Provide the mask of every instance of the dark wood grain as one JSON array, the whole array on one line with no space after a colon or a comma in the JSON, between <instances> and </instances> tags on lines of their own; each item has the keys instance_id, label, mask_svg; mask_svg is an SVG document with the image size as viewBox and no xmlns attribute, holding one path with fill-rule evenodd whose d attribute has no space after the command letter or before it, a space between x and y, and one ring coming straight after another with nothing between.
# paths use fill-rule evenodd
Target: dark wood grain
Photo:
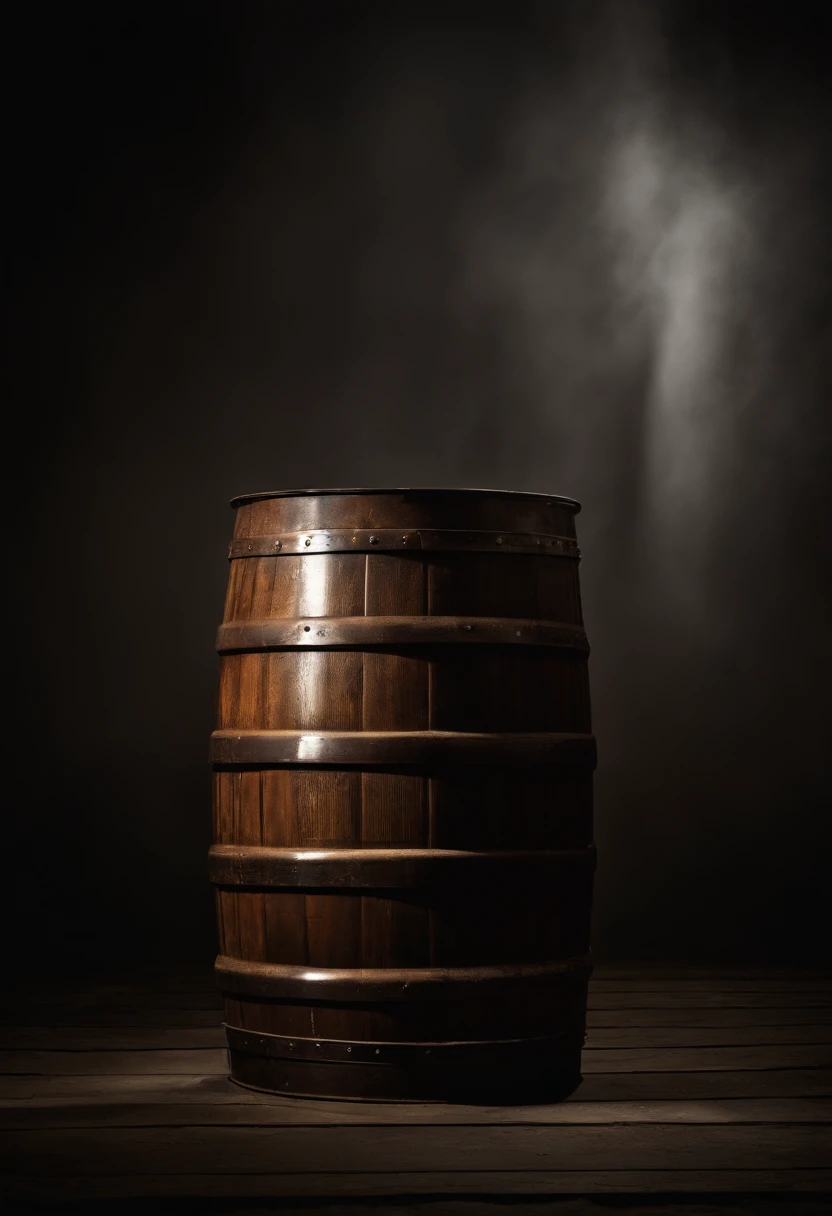
<instances>
[{"instance_id":1,"label":"dark wood grain","mask_svg":"<svg viewBox=\"0 0 832 1216\"><path fill-rule=\"evenodd\" d=\"M595 979L595 990L600 995L628 996L641 993L680 994L691 995L695 992L746 995L757 993L775 996L780 993L795 996L802 994L814 996L825 995L827 1000L832 1001L832 981L826 978L805 979L767 978L736 979L729 973L722 978L709 980L704 978L695 980L665 978L659 974L651 978L610 980L600 976Z\"/></svg>"},{"instance_id":2,"label":"dark wood grain","mask_svg":"<svg viewBox=\"0 0 832 1216\"><path fill-rule=\"evenodd\" d=\"M693 1047L615 1048L584 1051L582 1061L584 1075L596 1074L693 1071L742 1071L832 1067L832 1045L820 1045ZM226 1075L229 1069L226 1052L220 1049L161 1049L133 1051L0 1051L0 1073L15 1074L70 1075L105 1073L116 1075L175 1073L186 1075Z\"/></svg>"},{"instance_id":3,"label":"dark wood grain","mask_svg":"<svg viewBox=\"0 0 832 1216\"><path fill-rule=\"evenodd\" d=\"M297 1127L101 1128L93 1138L82 1128L4 1133L0 1161L21 1171L80 1176L144 1173L150 1156L157 1174L279 1174L286 1184L293 1175L320 1174L324 1162L328 1176L351 1173L391 1174L414 1171L489 1173L506 1169L526 1177L543 1172L594 1171L604 1177L622 1170L681 1170L690 1167L690 1129L671 1123L652 1125L561 1125L554 1134L547 1126L422 1127L417 1138L406 1127L377 1127L370 1138L362 1127ZM829 1166L829 1128L821 1125L701 1125L695 1128L700 1157L711 1170L738 1171L832 1170Z\"/></svg>"},{"instance_id":4,"label":"dark wood grain","mask_svg":"<svg viewBox=\"0 0 832 1216\"><path fill-rule=\"evenodd\" d=\"M832 1009L832 994L810 988L744 991L735 987L725 991L697 984L672 991L657 990L616 992L609 989L596 989L593 993L593 1008L597 1010L621 1010L748 1009Z\"/></svg>"},{"instance_id":5,"label":"dark wood grain","mask_svg":"<svg viewBox=\"0 0 832 1216\"><path fill-rule=\"evenodd\" d=\"M789 1196L788 1216L796 1216L793 1195L826 1196L832 1188L832 1170L827 1168L689 1169L545 1170L527 1171L491 1169L485 1174L476 1170L439 1170L306 1173L281 1171L280 1163L273 1162L261 1173L201 1172L190 1174L157 1173L44 1175L28 1152L32 1174L18 1176L7 1190L16 1199L56 1200L197 1198L242 1200L246 1198L314 1200L317 1211L323 1187L327 1196L366 1200L384 1199L384 1212L391 1212L387 1197L402 1201L402 1216L411 1216L414 1196L431 1202L436 1197L466 1197L464 1212L469 1213L468 1195L483 1194L512 1197L534 1194L541 1199L553 1196L597 1195L624 1196L710 1195ZM137 1148L131 1167L145 1162L158 1141L140 1141L144 1146L144 1156ZM823 1207L815 1203L799 1211L801 1216L820 1216ZM674 1216L691 1216L690 1204L671 1207ZM642 1216L658 1216L654 1201L641 1209ZM501 1206L492 1207L492 1216L504 1216ZM784 1216L782 1209L771 1207L771 1216ZM342 1205L333 1209L333 1216L344 1216ZM737 1208L737 1216L745 1216L748 1207ZM702 1216L702 1206L692 1209ZM532 1215L539 1216L539 1202Z\"/></svg>"},{"instance_id":6,"label":"dark wood grain","mask_svg":"<svg viewBox=\"0 0 832 1216\"><path fill-rule=\"evenodd\" d=\"M258 1101L241 1101L239 1087L223 1095L226 1101L169 1091L160 1083L155 1090L134 1092L132 1103L113 1093L76 1095L61 1099L52 1095L0 1102L0 1129L12 1130L73 1128L241 1126L335 1127L354 1124L369 1128L399 1125L408 1127L447 1126L455 1127L674 1124L689 1126L735 1124L832 1124L832 1098L788 1098L700 1101L664 1100L639 1102L570 1100L543 1106L441 1106L409 1103L363 1104L280 1097L242 1091Z\"/></svg>"},{"instance_id":7,"label":"dark wood grain","mask_svg":"<svg viewBox=\"0 0 832 1216\"><path fill-rule=\"evenodd\" d=\"M37 1049L70 1051L159 1049L170 1048L200 1049L225 1046L224 1031L218 1017L212 1025L194 1026L57 1026L0 1026L0 1050L26 1050ZM798 1045L826 1045L832 1042L832 1025L761 1025L752 1026L704 1027L624 1027L589 1029L586 1046L589 1050L625 1047L732 1047Z\"/></svg>"},{"instance_id":8,"label":"dark wood grain","mask_svg":"<svg viewBox=\"0 0 832 1216\"><path fill-rule=\"evenodd\" d=\"M211 862L217 909L227 1023L257 1034L405 1044L555 1038L562 1044L561 1080L552 1079L552 1094L577 1081L585 1002L592 882L592 736L574 521L577 504L558 498L488 492L382 491L244 497L238 502L228 592L218 639L220 670L218 728L213 737L215 850ZM558 963L581 958L578 986L556 964L522 1001L511 986L481 983L494 969ZM256 1036L235 1039L231 1073L247 1083L285 1087L264 1056L258 1076ZM519 1085L519 1071L496 1046L479 1071L493 1088ZM429 1071L438 1096L462 1092L450 1053L446 1080L438 1066ZM366 1063L367 1097L392 1077ZM311 1065L290 1078L292 1087L313 1074ZM530 1062L527 1080L537 1088L540 1072ZM351 1065L349 1095L356 1095L357 1066ZM414 1092L403 1076L401 1096Z\"/></svg>"},{"instance_id":9,"label":"dark wood grain","mask_svg":"<svg viewBox=\"0 0 832 1216\"><path fill-rule=\"evenodd\" d=\"M77 1105L100 1101L122 1106L145 1102L156 1103L269 1104L280 1102L321 1109L338 1108L348 1120L349 1113L362 1109L350 1103L330 1103L320 1107L321 1099L305 1100L243 1089L230 1082L226 1072L159 1072L154 1058L148 1061L148 1072L119 1070L114 1059L112 1071L43 1072L37 1069L48 1066L48 1052L26 1061L33 1066L28 1072L0 1074L0 1100L16 1106L23 1100L39 1100L48 1108L66 1102ZM703 1103L706 1114L714 1100L832 1098L832 1068L779 1068L765 1070L599 1073L585 1075L576 1093L565 1102L626 1102L632 1104L647 1102L690 1101ZM367 1108L370 1118L373 1111L421 1112L420 1118L430 1121L432 1112L469 1108L436 1104L373 1104ZM506 1111L551 1110L551 1104L529 1106L478 1106L482 1111ZM126 1058L125 1067L133 1067L142 1060L140 1056ZM76 1069L84 1070L84 1058L75 1060Z\"/></svg>"}]
</instances>

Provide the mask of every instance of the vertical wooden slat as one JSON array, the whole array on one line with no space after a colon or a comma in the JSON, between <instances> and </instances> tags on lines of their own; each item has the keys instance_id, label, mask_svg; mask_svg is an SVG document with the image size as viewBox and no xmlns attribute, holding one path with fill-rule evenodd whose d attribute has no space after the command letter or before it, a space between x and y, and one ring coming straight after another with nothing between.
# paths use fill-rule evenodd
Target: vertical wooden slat
<instances>
[{"instance_id":1,"label":"vertical wooden slat","mask_svg":"<svg viewBox=\"0 0 832 1216\"><path fill-rule=\"evenodd\" d=\"M304 555L284 554L274 558L274 575L270 600L263 615L274 617L309 617L363 615L365 558L363 554L334 553Z\"/></svg>"},{"instance_id":2,"label":"vertical wooden slat","mask_svg":"<svg viewBox=\"0 0 832 1216\"><path fill-rule=\"evenodd\" d=\"M421 730L429 728L428 657L409 648L364 651L362 727L366 730ZM417 845L426 843L424 777L411 774L366 772L362 776L362 839L365 844L391 845ZM430 952L429 918L425 908L399 900L366 895L361 901L361 954L363 966L429 966ZM414 554L367 554L364 613L368 616L416 616L426 613L426 568L423 556Z\"/></svg>"},{"instance_id":3,"label":"vertical wooden slat","mask_svg":"<svg viewBox=\"0 0 832 1216\"><path fill-rule=\"evenodd\" d=\"M479 553L431 553L431 612L435 615L469 615L534 618L537 614L538 594L535 578L536 563L557 561L561 559L541 558L531 555Z\"/></svg>"},{"instance_id":4,"label":"vertical wooden slat","mask_svg":"<svg viewBox=\"0 0 832 1216\"><path fill-rule=\"evenodd\" d=\"M363 656L363 681L362 726L363 730L428 730L429 712L428 696L429 661L426 653L416 653L403 648L366 651Z\"/></svg>"},{"instance_id":5,"label":"vertical wooden slat","mask_svg":"<svg viewBox=\"0 0 832 1216\"><path fill-rule=\"evenodd\" d=\"M358 967L362 966L361 953L361 900L359 895L337 897L308 893L306 897L306 919L308 942L309 965L316 967Z\"/></svg>"},{"instance_id":6,"label":"vertical wooden slat","mask_svg":"<svg viewBox=\"0 0 832 1216\"><path fill-rule=\"evenodd\" d=\"M236 607L237 619L246 619L252 616L252 605L254 597L256 579L261 559L254 557L235 559L242 567L238 590Z\"/></svg>"},{"instance_id":7,"label":"vertical wooden slat","mask_svg":"<svg viewBox=\"0 0 832 1216\"><path fill-rule=\"evenodd\" d=\"M401 616L421 615L426 611L425 594L425 557L420 554L400 554L368 553L366 565L365 613L368 616Z\"/></svg>"},{"instance_id":8,"label":"vertical wooden slat","mask_svg":"<svg viewBox=\"0 0 832 1216\"><path fill-rule=\"evenodd\" d=\"M255 534L252 530L256 525L252 518L255 516L261 516L262 512L252 504L242 504L235 510L235 518L234 535L235 539L241 538Z\"/></svg>"},{"instance_id":9,"label":"vertical wooden slat","mask_svg":"<svg viewBox=\"0 0 832 1216\"><path fill-rule=\"evenodd\" d=\"M233 957L240 957L240 939L236 893L223 889L218 892L221 908L221 917L224 934L224 951Z\"/></svg>"},{"instance_id":10,"label":"vertical wooden slat","mask_svg":"<svg viewBox=\"0 0 832 1216\"><path fill-rule=\"evenodd\" d=\"M240 954L244 959L267 962L267 954L264 909L264 895L260 892L236 891L233 896L236 902Z\"/></svg>"},{"instance_id":11,"label":"vertical wooden slat","mask_svg":"<svg viewBox=\"0 0 832 1216\"><path fill-rule=\"evenodd\" d=\"M485 732L589 730L589 706L585 659L556 650L521 646L367 646L362 649L289 648L221 657L220 726L244 729L301 730L471 730ZM214 783L214 837L224 843L286 847L582 848L591 838L591 778L586 769L449 765L432 772L424 768L346 769L291 766L217 771ZM316 967L463 966L543 960L586 949L591 882L566 875L552 887L439 890L239 890L218 892L218 921L223 951L249 959ZM465 615L552 620L576 624L582 619L575 561L504 552L371 551L246 557L232 562L224 618ZM397 1001L386 1006L229 999L227 1007L235 1024L278 1034L410 1041L538 1035L564 1016L563 995L554 992L523 1008L499 993L488 1004ZM437 492L442 517L431 518L427 498L405 495L311 497L246 504L238 513L236 536L265 536L320 527L396 527L402 512L410 513L409 527L474 528L477 510L483 527L571 534L572 512L541 500L483 498L480 506Z\"/></svg>"},{"instance_id":12,"label":"vertical wooden slat","mask_svg":"<svg viewBox=\"0 0 832 1216\"><path fill-rule=\"evenodd\" d=\"M362 655L355 651L286 649L261 656L243 656L254 658L265 664L265 678L263 682L265 702L259 712L259 725L267 729L309 729L352 730L361 729L363 672Z\"/></svg>"},{"instance_id":13,"label":"vertical wooden slat","mask_svg":"<svg viewBox=\"0 0 832 1216\"><path fill-rule=\"evenodd\" d=\"M534 572L537 589L537 614L542 619L560 621L566 623L579 625L583 624L578 593L578 563L571 559L534 558Z\"/></svg>"},{"instance_id":14,"label":"vertical wooden slat","mask_svg":"<svg viewBox=\"0 0 832 1216\"><path fill-rule=\"evenodd\" d=\"M297 609L298 583L304 559L300 556L287 554L275 559L275 572L270 603L266 615L270 617L295 617L299 615Z\"/></svg>"},{"instance_id":15,"label":"vertical wooden slat","mask_svg":"<svg viewBox=\"0 0 832 1216\"><path fill-rule=\"evenodd\" d=\"M239 659L238 668L239 674L237 711L236 720L231 724L241 729L255 729L261 726L265 715L263 665L264 658L261 654L244 654L226 657Z\"/></svg>"},{"instance_id":16,"label":"vertical wooden slat","mask_svg":"<svg viewBox=\"0 0 832 1216\"><path fill-rule=\"evenodd\" d=\"M426 967L430 965L430 937L428 912L424 898L408 897L406 893L400 893L394 898L374 894L362 896L362 926L361 965L368 967Z\"/></svg>"},{"instance_id":17,"label":"vertical wooden slat","mask_svg":"<svg viewBox=\"0 0 832 1216\"><path fill-rule=\"evenodd\" d=\"M240 655L222 655L219 660L219 687L217 721L220 728L236 725L236 719L239 702Z\"/></svg>"},{"instance_id":18,"label":"vertical wooden slat","mask_svg":"<svg viewBox=\"0 0 832 1216\"><path fill-rule=\"evenodd\" d=\"M366 845L394 847L426 847L428 838L428 825L426 820L424 787L426 779L421 773L368 771L361 774L362 804L361 842Z\"/></svg>"},{"instance_id":19,"label":"vertical wooden slat","mask_svg":"<svg viewBox=\"0 0 832 1216\"><path fill-rule=\"evenodd\" d=\"M261 619L269 615L271 606L279 558L275 557L263 557L256 559L256 566L249 613L249 617L253 619Z\"/></svg>"},{"instance_id":20,"label":"vertical wooden slat","mask_svg":"<svg viewBox=\"0 0 832 1216\"><path fill-rule=\"evenodd\" d=\"M260 770L245 770L239 773L239 813L236 838L236 844L255 846L262 844L261 827Z\"/></svg>"},{"instance_id":21,"label":"vertical wooden slat","mask_svg":"<svg viewBox=\"0 0 832 1216\"><path fill-rule=\"evenodd\" d=\"M222 817L221 780L222 775L220 771L214 770L212 774L212 837L215 842L224 843L224 835Z\"/></svg>"},{"instance_id":22,"label":"vertical wooden slat","mask_svg":"<svg viewBox=\"0 0 832 1216\"><path fill-rule=\"evenodd\" d=\"M292 847L353 846L361 841L361 775L358 771L290 768L266 770L263 775L263 794L264 844L276 847Z\"/></svg>"},{"instance_id":23,"label":"vertical wooden slat","mask_svg":"<svg viewBox=\"0 0 832 1216\"><path fill-rule=\"evenodd\" d=\"M242 771L232 770L229 774L229 779L231 834L232 838L235 843L239 842L240 811Z\"/></svg>"},{"instance_id":24,"label":"vertical wooden slat","mask_svg":"<svg viewBox=\"0 0 832 1216\"><path fill-rule=\"evenodd\" d=\"M264 897L266 961L285 964L302 965L309 963L306 918L306 895L302 892L281 892L267 892Z\"/></svg>"},{"instance_id":25,"label":"vertical wooden slat","mask_svg":"<svg viewBox=\"0 0 832 1216\"><path fill-rule=\"evenodd\" d=\"M242 571L242 562L233 559L229 564L229 580L227 586L224 608L223 621L226 622L237 619L237 601L240 578Z\"/></svg>"},{"instance_id":26,"label":"vertical wooden slat","mask_svg":"<svg viewBox=\"0 0 832 1216\"><path fill-rule=\"evenodd\" d=\"M237 772L219 770L214 773L214 790L216 821L216 839L218 843L229 844L236 843L234 834L235 830L234 811L234 783L238 776Z\"/></svg>"}]
</instances>

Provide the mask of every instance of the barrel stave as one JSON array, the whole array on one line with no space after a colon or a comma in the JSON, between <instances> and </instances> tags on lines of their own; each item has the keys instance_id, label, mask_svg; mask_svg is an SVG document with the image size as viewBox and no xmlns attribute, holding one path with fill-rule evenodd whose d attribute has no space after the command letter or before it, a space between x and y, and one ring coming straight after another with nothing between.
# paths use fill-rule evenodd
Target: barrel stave
<instances>
[{"instance_id":1,"label":"barrel stave","mask_svg":"<svg viewBox=\"0 0 832 1216\"><path fill-rule=\"evenodd\" d=\"M451 891L380 892L282 891L219 890L223 953L264 962L275 961L313 967L401 967L470 966L499 963L532 963L585 954L588 949L588 912L591 895L591 876L577 874L529 892L521 887L504 889L496 899L493 891L455 893Z\"/></svg>"},{"instance_id":2,"label":"barrel stave","mask_svg":"<svg viewBox=\"0 0 832 1216\"><path fill-rule=\"evenodd\" d=\"M508 553L423 553L320 553L241 557L232 561L224 621L274 618L410 615L484 616L547 619L580 625L582 618L577 562L570 558Z\"/></svg>"},{"instance_id":3,"label":"barrel stave","mask_svg":"<svg viewBox=\"0 0 832 1216\"><path fill-rule=\"evenodd\" d=\"M592 787L584 771L556 764L531 767L447 768L439 770L413 771L282 767L262 769L218 768L214 775L216 843L300 848L353 847L357 845L486 849L581 848L592 841Z\"/></svg>"},{"instance_id":4,"label":"barrel stave","mask_svg":"<svg viewBox=\"0 0 832 1216\"><path fill-rule=\"evenodd\" d=\"M544 646L484 646L476 651L467 645L356 648L290 647L258 653L229 653L220 657L220 729L319 730L522 732L542 731L586 733L590 730L589 692L585 657L566 649Z\"/></svg>"},{"instance_id":5,"label":"barrel stave","mask_svg":"<svg viewBox=\"0 0 832 1216\"><path fill-rule=\"evenodd\" d=\"M238 508L221 639L219 715L214 778L214 872L221 951L234 965L222 970L234 1079L258 1087L318 1095L434 1098L473 1095L486 1077L490 1096L546 1078L550 1094L576 1084L584 1023L593 867L590 707L572 503L492 492L387 491L376 493L297 494L242 502ZM454 981L423 1000L425 980L447 973ZM410 976L392 1001L379 977ZM343 1000L333 978L349 977Z\"/></svg>"},{"instance_id":6,"label":"barrel stave","mask_svg":"<svg viewBox=\"0 0 832 1216\"><path fill-rule=\"evenodd\" d=\"M553 498L512 496L485 491L467 494L437 491L417 491L410 493L336 494L275 498L245 503L237 507L234 538L269 535L276 532L292 532L328 529L421 529L480 530L551 533L575 538L575 509Z\"/></svg>"},{"instance_id":7,"label":"barrel stave","mask_svg":"<svg viewBox=\"0 0 832 1216\"><path fill-rule=\"evenodd\" d=\"M400 1042L419 1042L504 1040L518 1037L518 1006L523 1007L522 1036L533 1037L583 1028L586 999L586 979L541 986L520 998L514 989L490 996L486 1003L478 996L446 1003L434 1001L356 1002L277 1000L239 996L226 996L226 1017L228 1024L280 1035L320 1036L331 1039Z\"/></svg>"}]
</instances>

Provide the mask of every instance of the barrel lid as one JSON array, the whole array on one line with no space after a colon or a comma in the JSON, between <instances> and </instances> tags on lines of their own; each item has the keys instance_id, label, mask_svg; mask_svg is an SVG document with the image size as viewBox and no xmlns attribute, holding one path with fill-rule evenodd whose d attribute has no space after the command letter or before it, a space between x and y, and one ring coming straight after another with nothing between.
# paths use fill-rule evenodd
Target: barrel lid
<instances>
[{"instance_id":1,"label":"barrel lid","mask_svg":"<svg viewBox=\"0 0 832 1216\"><path fill-rule=\"evenodd\" d=\"M530 492L475 488L416 487L376 488L350 488L299 489L257 492L236 496L229 503L234 508L253 502L272 498L339 495L383 495L396 494L419 495L498 495L515 499L529 499L537 501L554 503L571 509L577 514L580 510L580 503L571 498L555 495Z\"/></svg>"}]
</instances>

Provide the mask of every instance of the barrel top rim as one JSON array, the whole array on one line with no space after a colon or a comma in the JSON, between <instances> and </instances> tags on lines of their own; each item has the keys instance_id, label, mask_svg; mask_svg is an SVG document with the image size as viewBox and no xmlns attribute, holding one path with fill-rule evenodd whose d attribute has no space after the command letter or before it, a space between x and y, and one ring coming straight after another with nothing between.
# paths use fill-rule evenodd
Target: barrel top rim
<instances>
[{"instance_id":1,"label":"barrel top rim","mask_svg":"<svg viewBox=\"0 0 832 1216\"><path fill-rule=\"evenodd\" d=\"M553 503L572 509L576 514L582 509L578 501L570 497L532 492L482 488L456 487L423 487L351 488L310 488L256 492L239 495L230 500L230 506L235 509L243 505L273 498L319 496L358 495L362 496L400 494L427 496L434 495L496 495L509 498Z\"/></svg>"}]
</instances>

